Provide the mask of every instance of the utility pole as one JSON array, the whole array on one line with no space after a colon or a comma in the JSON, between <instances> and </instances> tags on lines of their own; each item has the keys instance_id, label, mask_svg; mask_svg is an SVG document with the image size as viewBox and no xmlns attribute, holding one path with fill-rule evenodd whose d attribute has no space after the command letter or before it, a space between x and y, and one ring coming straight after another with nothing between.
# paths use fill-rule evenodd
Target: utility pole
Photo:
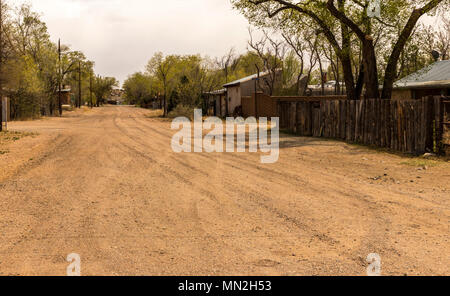
<instances>
[{"instance_id":1,"label":"utility pole","mask_svg":"<svg viewBox=\"0 0 450 296\"><path fill-rule=\"evenodd\" d=\"M79 108L81 108L82 98L82 91L81 86L82 88L81 73L81 61L79 61L79 90L78 107Z\"/></svg>"},{"instance_id":2,"label":"utility pole","mask_svg":"<svg viewBox=\"0 0 450 296\"><path fill-rule=\"evenodd\" d=\"M97 85L97 87L101 87L99 88L103 87L101 85L101 76L99 75L97 75L97 82L95 82L100 84L100 86ZM96 98L97 100L97 107L100 107L100 101L104 99L102 98Z\"/></svg>"},{"instance_id":3,"label":"utility pole","mask_svg":"<svg viewBox=\"0 0 450 296\"><path fill-rule=\"evenodd\" d=\"M225 116L226 118L228 115L228 110L229 106L228 101L229 100L228 95L228 88L226 88L225 99L225 109L226 107ZM228 84L228 62L225 66L225 83Z\"/></svg>"},{"instance_id":4,"label":"utility pole","mask_svg":"<svg viewBox=\"0 0 450 296\"><path fill-rule=\"evenodd\" d=\"M59 60L58 67L58 101L59 115L62 116L62 105L61 90L62 92L61 86L62 81L61 58L61 47L60 38L58 41L58 62Z\"/></svg>"},{"instance_id":5,"label":"utility pole","mask_svg":"<svg viewBox=\"0 0 450 296\"><path fill-rule=\"evenodd\" d=\"M2 131L3 125L2 111L3 91L3 40L3 4L2 0L0 0L0 131Z\"/></svg>"},{"instance_id":6,"label":"utility pole","mask_svg":"<svg viewBox=\"0 0 450 296\"><path fill-rule=\"evenodd\" d=\"M257 64L255 64L257 71L257 76L254 80L254 99L255 117L258 121L258 110L257 97L258 99L257 92L257 84L259 83L260 77L260 70Z\"/></svg>"},{"instance_id":7,"label":"utility pole","mask_svg":"<svg viewBox=\"0 0 450 296\"><path fill-rule=\"evenodd\" d=\"M92 73L91 71L89 75L90 77L90 88L89 86L90 92L90 107L92 110L93 106L93 102L92 87L93 87L92 82Z\"/></svg>"}]
</instances>

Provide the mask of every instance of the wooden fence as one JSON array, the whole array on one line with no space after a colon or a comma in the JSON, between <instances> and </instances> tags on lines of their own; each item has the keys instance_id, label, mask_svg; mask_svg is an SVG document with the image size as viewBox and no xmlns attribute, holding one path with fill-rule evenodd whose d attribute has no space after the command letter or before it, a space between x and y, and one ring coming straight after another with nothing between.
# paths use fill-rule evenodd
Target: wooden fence
<instances>
[{"instance_id":1,"label":"wooden fence","mask_svg":"<svg viewBox=\"0 0 450 296\"><path fill-rule=\"evenodd\" d=\"M250 96L244 96L241 98L242 104L242 115L245 117L253 116L256 117L278 117L278 102L282 101L285 102L299 102L312 101L335 100L341 100L346 99L346 96L271 96L261 93L257 93ZM255 96L257 101L255 102ZM257 112L254 110L257 109Z\"/></svg>"},{"instance_id":2,"label":"wooden fence","mask_svg":"<svg viewBox=\"0 0 450 296\"><path fill-rule=\"evenodd\" d=\"M450 98L447 98L443 100L443 114L444 112L443 121L443 125L442 142L444 146L443 149L446 153L448 155L450 155Z\"/></svg>"},{"instance_id":3,"label":"wooden fence","mask_svg":"<svg viewBox=\"0 0 450 296\"><path fill-rule=\"evenodd\" d=\"M440 97L428 97L418 100L399 101L385 100L332 100L310 101L298 101L294 102L282 99L278 100L278 111L280 118L280 127L301 136L309 136L339 139L363 144L389 148L394 150L416 154L421 154L427 151L437 151L443 138L444 115L444 99Z\"/></svg>"}]
</instances>

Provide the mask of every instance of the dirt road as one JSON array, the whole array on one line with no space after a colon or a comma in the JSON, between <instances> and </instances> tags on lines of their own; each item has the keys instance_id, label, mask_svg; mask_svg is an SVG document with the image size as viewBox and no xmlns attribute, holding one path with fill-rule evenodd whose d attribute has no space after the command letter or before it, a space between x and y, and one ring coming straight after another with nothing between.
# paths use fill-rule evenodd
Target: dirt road
<instances>
[{"instance_id":1,"label":"dirt road","mask_svg":"<svg viewBox=\"0 0 450 296\"><path fill-rule=\"evenodd\" d=\"M150 111L131 107L106 107L70 114L65 117L28 122L14 122L9 127L14 130L38 133L2 147L7 153L0 155L0 275L66 275L66 255L74 252L80 254L82 275L366 275L368 253L378 253L381 257L383 275L449 275L450 164L442 162L420 164L417 160L332 141L282 136L280 159L277 164L260 164L260 154L241 153L213 154L204 153L178 154L172 153L170 122L146 117Z\"/></svg>"}]
</instances>

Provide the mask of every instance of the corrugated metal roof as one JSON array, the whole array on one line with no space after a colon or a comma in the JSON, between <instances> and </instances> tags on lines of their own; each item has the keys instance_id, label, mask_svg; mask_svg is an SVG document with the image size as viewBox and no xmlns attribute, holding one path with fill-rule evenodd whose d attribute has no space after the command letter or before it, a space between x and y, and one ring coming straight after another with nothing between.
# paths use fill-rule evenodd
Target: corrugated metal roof
<instances>
[{"instance_id":1,"label":"corrugated metal roof","mask_svg":"<svg viewBox=\"0 0 450 296\"><path fill-rule=\"evenodd\" d=\"M238 80L233 81L233 82L228 83L222 86L225 87L225 88L234 86L239 85L242 83L244 83L252 80L257 78L258 76L258 74L254 74L249 76L248 76ZM261 72L259 75L259 77L263 77L268 75L270 73L267 71L265 72Z\"/></svg>"},{"instance_id":2,"label":"corrugated metal roof","mask_svg":"<svg viewBox=\"0 0 450 296\"><path fill-rule=\"evenodd\" d=\"M226 93L226 89L222 89L218 90L216 90L209 92L204 93L206 94L214 95L218 94L222 94Z\"/></svg>"},{"instance_id":3,"label":"corrugated metal roof","mask_svg":"<svg viewBox=\"0 0 450 296\"><path fill-rule=\"evenodd\" d=\"M439 61L432 64L394 83L394 88L409 88L442 87L450 87L450 60L446 60L444 61Z\"/></svg>"}]
</instances>

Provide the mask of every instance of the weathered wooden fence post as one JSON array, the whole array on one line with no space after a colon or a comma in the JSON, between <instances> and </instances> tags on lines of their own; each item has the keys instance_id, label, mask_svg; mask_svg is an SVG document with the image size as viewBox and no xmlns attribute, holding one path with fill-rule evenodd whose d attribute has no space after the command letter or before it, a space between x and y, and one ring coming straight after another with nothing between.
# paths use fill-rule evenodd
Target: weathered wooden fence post
<instances>
[{"instance_id":1,"label":"weathered wooden fence post","mask_svg":"<svg viewBox=\"0 0 450 296\"><path fill-rule=\"evenodd\" d=\"M290 105L289 114L290 112L289 119L290 117L289 127L290 131L294 133L297 133L297 102L291 102Z\"/></svg>"},{"instance_id":2,"label":"weathered wooden fence post","mask_svg":"<svg viewBox=\"0 0 450 296\"><path fill-rule=\"evenodd\" d=\"M434 97L435 117L435 133L436 153L441 154L443 153L443 132L444 112L444 108L443 97Z\"/></svg>"},{"instance_id":3,"label":"weathered wooden fence post","mask_svg":"<svg viewBox=\"0 0 450 296\"><path fill-rule=\"evenodd\" d=\"M0 122L2 127L0 130L0 132L3 128L6 132L8 125L8 112L9 114L8 105L8 98L4 97L2 97L1 100L1 118Z\"/></svg>"},{"instance_id":4,"label":"weathered wooden fence post","mask_svg":"<svg viewBox=\"0 0 450 296\"><path fill-rule=\"evenodd\" d=\"M3 114L2 110L3 102L2 104L2 99L0 96L0 132L2 131L3 127Z\"/></svg>"},{"instance_id":5,"label":"weathered wooden fence post","mask_svg":"<svg viewBox=\"0 0 450 296\"><path fill-rule=\"evenodd\" d=\"M434 118L434 100L432 96L429 96L425 98L426 102L426 149L430 151L431 153L434 149L434 124L433 126Z\"/></svg>"}]
</instances>

